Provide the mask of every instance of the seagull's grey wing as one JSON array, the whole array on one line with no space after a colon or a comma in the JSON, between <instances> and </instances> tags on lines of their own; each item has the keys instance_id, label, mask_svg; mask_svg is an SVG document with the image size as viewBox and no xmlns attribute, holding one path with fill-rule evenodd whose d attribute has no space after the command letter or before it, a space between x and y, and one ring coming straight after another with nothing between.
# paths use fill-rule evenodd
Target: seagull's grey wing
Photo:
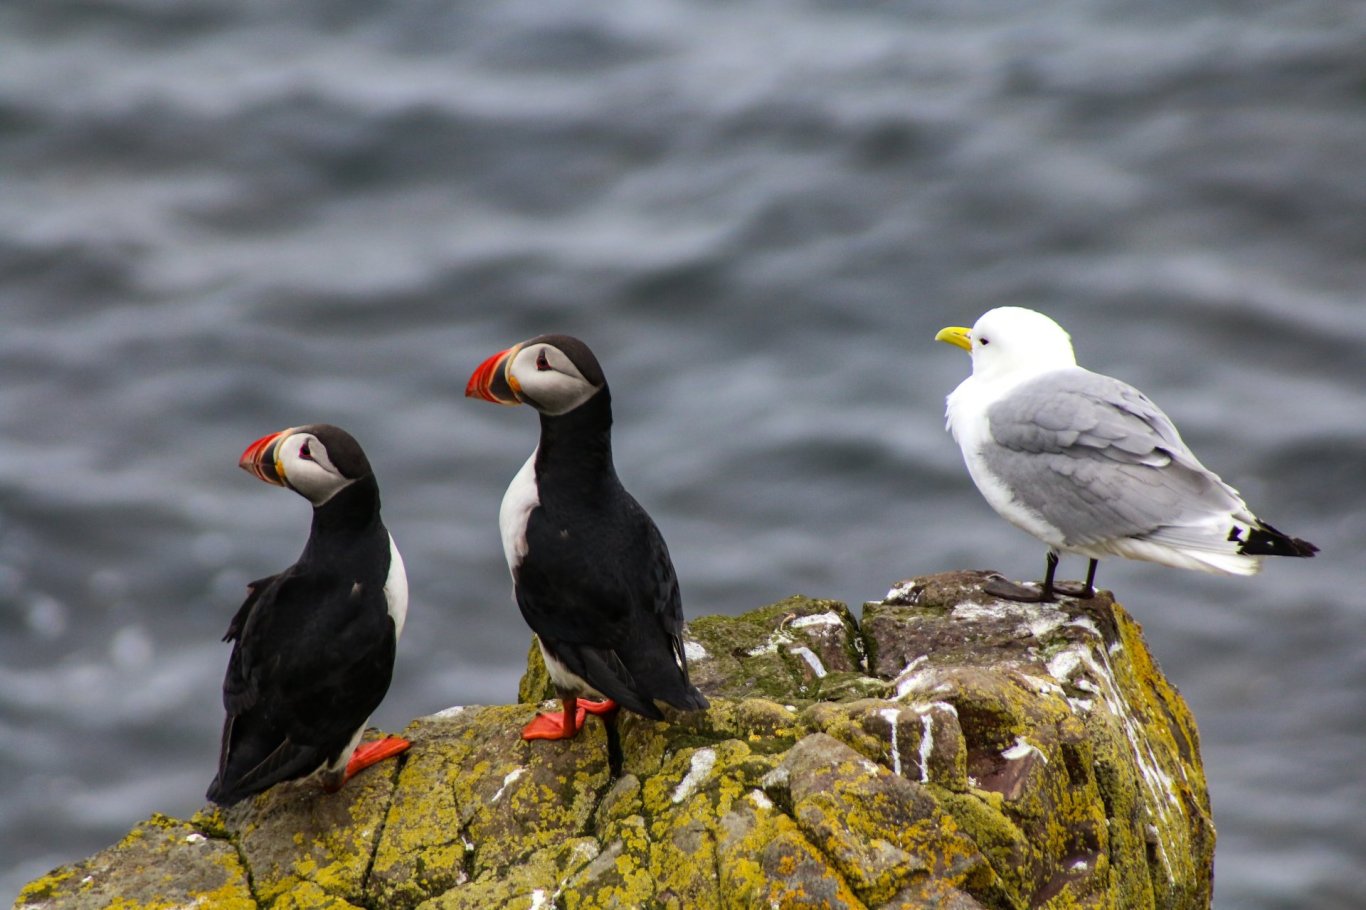
<instances>
[{"instance_id":1,"label":"seagull's grey wing","mask_svg":"<svg viewBox=\"0 0 1366 910\"><path fill-rule=\"evenodd\" d=\"M1181 439L1170 419L1140 391L1118 380L1077 368L1048 373L1025 383L988 409L987 415L992 441L983 451L986 467L1003 481L1019 501L1060 531L1066 544L1083 546L1124 537L1161 537L1171 542L1189 542L1181 529L1202 525L1208 528L1211 517L1247 512L1239 494L1200 464ZM1198 543L1207 535L1191 534Z\"/></svg>"}]
</instances>

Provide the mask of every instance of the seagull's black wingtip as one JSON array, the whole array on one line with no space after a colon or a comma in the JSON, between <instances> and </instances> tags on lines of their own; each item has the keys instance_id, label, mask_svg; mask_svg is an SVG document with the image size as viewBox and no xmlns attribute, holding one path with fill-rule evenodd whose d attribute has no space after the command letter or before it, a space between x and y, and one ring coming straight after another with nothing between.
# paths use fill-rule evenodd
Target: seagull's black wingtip
<instances>
[{"instance_id":1,"label":"seagull's black wingtip","mask_svg":"<svg viewBox=\"0 0 1366 910\"><path fill-rule=\"evenodd\" d=\"M1282 556L1306 558L1314 556L1319 550L1317 546L1307 541L1287 535L1272 526L1262 523L1258 526L1248 529L1246 540L1240 541L1239 554L1258 556Z\"/></svg>"}]
</instances>

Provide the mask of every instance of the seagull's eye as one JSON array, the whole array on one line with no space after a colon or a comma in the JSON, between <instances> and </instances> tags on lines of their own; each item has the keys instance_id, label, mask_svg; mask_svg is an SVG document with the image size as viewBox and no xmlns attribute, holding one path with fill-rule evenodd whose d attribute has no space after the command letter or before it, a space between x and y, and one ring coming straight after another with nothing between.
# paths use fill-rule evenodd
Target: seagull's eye
<instances>
[{"instance_id":1,"label":"seagull's eye","mask_svg":"<svg viewBox=\"0 0 1366 910\"><path fill-rule=\"evenodd\" d=\"M536 367L538 371L546 371L551 369L544 348L538 354L536 362Z\"/></svg>"},{"instance_id":2,"label":"seagull's eye","mask_svg":"<svg viewBox=\"0 0 1366 910\"><path fill-rule=\"evenodd\" d=\"M982 337L978 339L980 344L983 346L989 345L990 341L986 337Z\"/></svg>"}]
</instances>

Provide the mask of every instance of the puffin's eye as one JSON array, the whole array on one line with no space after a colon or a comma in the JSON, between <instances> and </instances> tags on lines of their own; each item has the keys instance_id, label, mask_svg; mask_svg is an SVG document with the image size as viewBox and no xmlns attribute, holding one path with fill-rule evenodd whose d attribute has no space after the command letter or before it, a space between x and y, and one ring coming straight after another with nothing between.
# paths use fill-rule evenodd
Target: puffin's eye
<instances>
[{"instance_id":1,"label":"puffin's eye","mask_svg":"<svg viewBox=\"0 0 1366 910\"><path fill-rule=\"evenodd\" d=\"M309 441L305 441L301 446L298 454L301 459L309 460L313 460L313 457L311 453Z\"/></svg>"},{"instance_id":2,"label":"puffin's eye","mask_svg":"<svg viewBox=\"0 0 1366 910\"><path fill-rule=\"evenodd\" d=\"M538 371L546 371L551 369L544 348L538 352L536 363L536 367Z\"/></svg>"}]
</instances>

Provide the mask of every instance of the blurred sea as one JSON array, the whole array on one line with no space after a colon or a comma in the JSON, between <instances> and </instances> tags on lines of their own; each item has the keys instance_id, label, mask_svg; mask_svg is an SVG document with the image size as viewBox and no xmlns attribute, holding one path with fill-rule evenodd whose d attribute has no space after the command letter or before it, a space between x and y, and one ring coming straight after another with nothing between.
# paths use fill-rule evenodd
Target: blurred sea
<instances>
[{"instance_id":1,"label":"blurred sea","mask_svg":"<svg viewBox=\"0 0 1366 910\"><path fill-rule=\"evenodd\" d=\"M237 454L263 433L312 420L342 424L367 447L412 581L412 604L395 683L375 722L390 729L454 703L510 702L530 638L511 600L495 522L502 490L535 444L534 416L463 401L465 378L487 354L542 331L570 331L595 347L614 389L618 470L669 539L690 615L742 611L798 592L862 603L910 574L977 566L1035 578L1043 547L997 519L974 491L942 422L943 398L969 371L963 353L931 341L936 330L1009 302L1047 311L1072 331L1081 361L1145 388L1174 418L1195 450L1272 522L1323 547L1318 560L1273 562L1254 580L1209 577L1143 564L1105 563L1099 576L1143 623L1155 652L1198 716L1218 831L1216 906L1230 910L1359 907L1366 879L1366 157L1366 4L1356 0L717 2L697 0L377 4L224 0L9 0L0 6L0 897L51 867L100 849L154 810L184 815L199 807L216 759L225 628L250 580L292 563L307 536L307 505L238 471Z\"/></svg>"}]
</instances>

